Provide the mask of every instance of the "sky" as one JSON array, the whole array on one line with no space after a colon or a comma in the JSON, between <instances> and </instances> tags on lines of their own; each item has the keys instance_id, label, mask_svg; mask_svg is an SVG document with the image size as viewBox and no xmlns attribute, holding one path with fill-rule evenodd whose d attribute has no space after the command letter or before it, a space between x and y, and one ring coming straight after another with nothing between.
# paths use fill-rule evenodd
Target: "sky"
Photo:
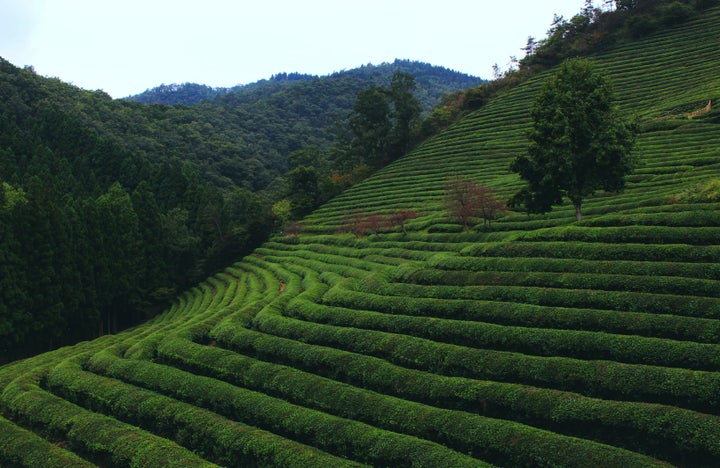
<instances>
[{"instance_id":1,"label":"sky","mask_svg":"<svg viewBox=\"0 0 720 468\"><path fill-rule=\"evenodd\" d=\"M115 98L137 94L161 84L194 82L215 87L227 87L254 82L282 72L326 75L370 63L377 64L402 59L417 60L488 79L492 77L493 64L507 70L511 55L521 58L528 36L544 39L555 14L570 18L581 10L584 0L510 0L490 1L468 0L206 0L0 0L0 56L19 67L32 66L38 74L57 78L88 90L102 90Z\"/></svg>"}]
</instances>

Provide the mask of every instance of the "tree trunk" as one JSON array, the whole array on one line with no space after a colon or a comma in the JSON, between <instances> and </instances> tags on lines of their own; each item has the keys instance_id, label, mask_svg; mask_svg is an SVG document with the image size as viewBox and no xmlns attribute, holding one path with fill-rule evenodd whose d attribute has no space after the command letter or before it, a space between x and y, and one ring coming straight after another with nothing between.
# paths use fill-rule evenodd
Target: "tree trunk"
<instances>
[{"instance_id":1,"label":"tree trunk","mask_svg":"<svg viewBox=\"0 0 720 468\"><path fill-rule=\"evenodd\" d=\"M576 221L581 221L582 217L582 215L581 204L575 204L575 209Z\"/></svg>"}]
</instances>

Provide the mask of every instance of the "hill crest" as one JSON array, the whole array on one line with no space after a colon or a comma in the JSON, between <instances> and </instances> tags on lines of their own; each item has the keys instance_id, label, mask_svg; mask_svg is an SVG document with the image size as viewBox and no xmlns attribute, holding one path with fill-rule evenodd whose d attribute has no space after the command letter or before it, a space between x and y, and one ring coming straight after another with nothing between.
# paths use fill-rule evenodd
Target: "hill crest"
<instances>
[{"instance_id":1,"label":"hill crest","mask_svg":"<svg viewBox=\"0 0 720 468\"><path fill-rule=\"evenodd\" d=\"M275 74L268 79L264 79L251 83L229 87L211 87L203 84L191 83L162 85L125 98L127 100L148 104L183 105L193 105L227 95L248 95L252 100L303 82L318 80L361 80L364 87L372 85L387 86L393 74L398 71L408 73L414 76L419 89L418 94L426 112L432 108L443 94L476 86L485 80L483 79L435 65L417 61L396 59L393 63L387 62L375 65L371 63L347 70L338 71L325 75L315 75L283 72Z\"/></svg>"}]
</instances>

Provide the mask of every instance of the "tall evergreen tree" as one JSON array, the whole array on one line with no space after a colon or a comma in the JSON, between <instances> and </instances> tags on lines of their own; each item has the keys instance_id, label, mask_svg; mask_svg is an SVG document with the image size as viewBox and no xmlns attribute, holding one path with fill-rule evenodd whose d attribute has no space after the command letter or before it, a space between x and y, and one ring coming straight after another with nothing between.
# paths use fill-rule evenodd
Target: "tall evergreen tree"
<instances>
[{"instance_id":1,"label":"tall evergreen tree","mask_svg":"<svg viewBox=\"0 0 720 468\"><path fill-rule=\"evenodd\" d=\"M20 244L17 240L13 231L14 208L25 201L18 197L24 198L24 194L15 192L9 184L0 182L0 364L4 363L2 355L9 359L16 355L15 349L26 341L29 335L32 324L32 318L27 307L26 283L25 278L26 265L18 254Z\"/></svg>"},{"instance_id":2,"label":"tall evergreen tree","mask_svg":"<svg viewBox=\"0 0 720 468\"><path fill-rule=\"evenodd\" d=\"M393 124L391 142L394 159L408 152L411 148L413 142L415 129L418 125L422 109L421 105L417 98L413 95L416 85L414 77L408 73L396 72L392 78L389 92L393 106Z\"/></svg>"},{"instance_id":3,"label":"tall evergreen tree","mask_svg":"<svg viewBox=\"0 0 720 468\"><path fill-rule=\"evenodd\" d=\"M138 318L131 315L139 301L139 293L141 288L145 262L143 256L142 240L137 213L135 213L130 196L117 182L108 191L96 200L96 213L101 243L97 252L100 261L96 275L96 285L99 292L103 309L107 311L106 328L111 332L117 331L119 327L131 323Z\"/></svg>"},{"instance_id":4,"label":"tall evergreen tree","mask_svg":"<svg viewBox=\"0 0 720 468\"><path fill-rule=\"evenodd\" d=\"M352 152L356 159L363 161L377 167L381 166L388 161L388 136L392 127L389 101L385 92L381 87L373 86L359 93L350 115L349 122L351 130L355 136L352 142Z\"/></svg>"}]
</instances>

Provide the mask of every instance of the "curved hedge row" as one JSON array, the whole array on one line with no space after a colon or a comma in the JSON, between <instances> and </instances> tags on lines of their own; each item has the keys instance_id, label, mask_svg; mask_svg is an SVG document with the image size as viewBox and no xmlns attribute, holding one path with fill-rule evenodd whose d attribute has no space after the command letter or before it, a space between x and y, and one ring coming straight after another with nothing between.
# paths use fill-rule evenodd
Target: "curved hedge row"
<instances>
[{"instance_id":1,"label":"curved hedge row","mask_svg":"<svg viewBox=\"0 0 720 468\"><path fill-rule=\"evenodd\" d=\"M101 377L81 370L79 363L66 362L55 367L47 376L46 385L55 394L97 412L105 413L160 434L181 444L223 466L320 466L334 467L347 466L358 466L358 464L329 455L309 446L299 444L265 431L233 421L206 410L173 399L154 392L135 387L116 380Z\"/></svg>"},{"instance_id":2,"label":"curved hedge row","mask_svg":"<svg viewBox=\"0 0 720 468\"><path fill-rule=\"evenodd\" d=\"M398 366L383 359L328 347L316 346L228 325L219 325L211 332L219 345L268 360L284 364L369 389L436 406L460 409L496 417L519 420L555 431L583 437L596 438L601 441L677 460L690 456L699 462L720 458L720 418L668 406L604 400L567 392L515 384L446 376Z\"/></svg>"},{"instance_id":3,"label":"curved hedge row","mask_svg":"<svg viewBox=\"0 0 720 468\"><path fill-rule=\"evenodd\" d=\"M713 226L691 227L643 226L625 226L601 227L566 226L557 228L540 229L516 234L514 240L529 242L539 241L594 242L625 244L629 243L656 244L687 244L701 246L715 246L720 235L720 227Z\"/></svg>"},{"instance_id":4,"label":"curved hedge row","mask_svg":"<svg viewBox=\"0 0 720 468\"><path fill-rule=\"evenodd\" d=\"M210 378L146 361L108 360L107 356L94 356L89 363L90 369L141 387L150 389L216 412L232 419L247 423L322 449L332 454L379 465L403 465L408 458L423 466L479 466L480 461L428 441L376 428L360 422L333 416L325 413L289 403L280 399Z\"/></svg>"},{"instance_id":5,"label":"curved hedge row","mask_svg":"<svg viewBox=\"0 0 720 468\"><path fill-rule=\"evenodd\" d=\"M716 298L720 297L720 281L672 276L640 276L612 273L590 273L527 271L488 271L478 272L458 270L450 271L440 271L428 268L415 270L410 274L394 277L397 281L429 285L471 286L498 285L509 287L520 286L528 286L548 288L557 288L648 293Z\"/></svg>"},{"instance_id":6,"label":"curved hedge row","mask_svg":"<svg viewBox=\"0 0 720 468\"><path fill-rule=\"evenodd\" d=\"M205 460L173 442L130 425L80 407L41 389L26 378L7 386L0 397L0 401L13 418L33 427L40 427L67 440L74 450L87 454L113 465L124 466L166 466L215 467L216 465Z\"/></svg>"},{"instance_id":7,"label":"curved hedge row","mask_svg":"<svg viewBox=\"0 0 720 468\"><path fill-rule=\"evenodd\" d=\"M265 333L384 358L400 365L446 375L529 384L579 392L587 395L605 398L664 403L715 414L720 412L720 373L634 364L626 364L609 361L588 361L572 358L531 356L512 352L470 348L434 342L429 340L388 333L308 323L267 313L259 313L253 321L255 327Z\"/></svg>"},{"instance_id":8,"label":"curved hedge row","mask_svg":"<svg viewBox=\"0 0 720 468\"><path fill-rule=\"evenodd\" d=\"M427 297L445 299L461 299L509 302L557 307L583 308L685 316L692 317L716 319L720 318L720 298L716 298L637 292L595 290L591 289L564 289L527 286L504 287L500 286L448 286L420 285L408 283L392 283L387 285L364 290L368 292L388 295L414 297Z\"/></svg>"},{"instance_id":9,"label":"curved hedge row","mask_svg":"<svg viewBox=\"0 0 720 468\"><path fill-rule=\"evenodd\" d=\"M489 256L471 257L448 254L436 254L427 260L427 265L432 268L446 270L487 271L517 271L540 272L573 273L596 273L641 276L658 276L720 280L720 263L689 263L640 260L585 260L577 258L519 257Z\"/></svg>"},{"instance_id":10,"label":"curved hedge row","mask_svg":"<svg viewBox=\"0 0 720 468\"><path fill-rule=\"evenodd\" d=\"M648 261L700 263L716 264L720 254L720 245L701 246L681 244L660 244L652 245L631 243L615 244L603 242L561 242L556 240L551 241L479 243L462 249L461 253L468 256L530 257L559 258L586 260L607 260Z\"/></svg>"},{"instance_id":11,"label":"curved hedge row","mask_svg":"<svg viewBox=\"0 0 720 468\"><path fill-rule=\"evenodd\" d=\"M285 310L285 314L302 320L339 327L347 327L381 331L418 337L438 342L483 349L511 351L540 356L565 356L579 359L608 360L620 362L712 371L720 371L720 345L596 332L572 330L561 330L500 325L472 321L394 315L356 309L321 306L309 301L294 300Z\"/></svg>"},{"instance_id":12,"label":"curved hedge row","mask_svg":"<svg viewBox=\"0 0 720 468\"><path fill-rule=\"evenodd\" d=\"M95 466L72 452L61 448L61 444L53 444L32 432L16 425L0 416L0 466L20 466L58 468L90 467Z\"/></svg>"},{"instance_id":13,"label":"curved hedge row","mask_svg":"<svg viewBox=\"0 0 720 468\"><path fill-rule=\"evenodd\" d=\"M453 319L529 327L597 331L618 334L631 334L716 344L720 339L720 321L713 319L612 310L577 308L566 306L548 306L523 303L443 297L423 297L423 293L430 294L427 290L415 288L412 295L382 295L389 292L378 285L362 286L347 280L343 286L333 287L324 294L322 301L325 305L373 311L392 314Z\"/></svg>"},{"instance_id":14,"label":"curved hedge row","mask_svg":"<svg viewBox=\"0 0 720 468\"><path fill-rule=\"evenodd\" d=\"M465 412L442 409L373 392L301 371L294 368L265 362L225 350L194 345L179 340L163 347L162 356L170 361L242 386L255 389L344 417L360 420L379 426L440 442L458 450L490 461L508 463L517 466L535 466L545 463L556 465L571 465L581 452L586 463L598 465L649 466L656 462L633 453L573 438L563 437L513 422L488 418Z\"/></svg>"}]
</instances>

